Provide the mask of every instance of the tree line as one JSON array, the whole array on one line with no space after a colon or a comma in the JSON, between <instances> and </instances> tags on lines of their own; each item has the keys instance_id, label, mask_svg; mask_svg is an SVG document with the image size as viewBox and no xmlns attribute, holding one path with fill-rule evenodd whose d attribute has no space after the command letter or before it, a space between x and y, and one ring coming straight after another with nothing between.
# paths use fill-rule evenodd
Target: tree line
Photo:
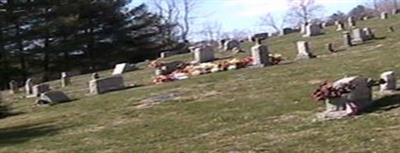
<instances>
[{"instance_id":1,"label":"tree line","mask_svg":"<svg viewBox=\"0 0 400 153\"><path fill-rule=\"evenodd\" d=\"M21 83L29 77L39 78L43 82L59 77L60 72L67 72L72 71L80 73L86 73L111 68L114 64L122 62L136 62L157 57L162 50L168 50L179 49L179 38L171 36L170 31L178 25L164 21L162 16L149 12L146 5L131 6L131 0L0 0L0 83L4 89L10 80L17 80Z\"/></svg>"}]
</instances>

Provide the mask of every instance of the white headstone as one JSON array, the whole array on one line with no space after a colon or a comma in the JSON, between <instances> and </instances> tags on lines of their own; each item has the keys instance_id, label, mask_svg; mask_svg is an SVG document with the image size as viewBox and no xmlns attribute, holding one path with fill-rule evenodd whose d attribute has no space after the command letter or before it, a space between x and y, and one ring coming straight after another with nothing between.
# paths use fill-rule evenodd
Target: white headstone
<instances>
[{"instance_id":1,"label":"white headstone","mask_svg":"<svg viewBox=\"0 0 400 153\"><path fill-rule=\"evenodd\" d=\"M10 81L9 86L11 95L12 94L13 94L17 93L19 89L18 88L18 84L15 80L11 80L13 81Z\"/></svg>"},{"instance_id":2,"label":"white headstone","mask_svg":"<svg viewBox=\"0 0 400 153\"><path fill-rule=\"evenodd\" d=\"M296 60L297 59L308 59L316 57L310 52L310 50L308 42L304 41L298 41L297 44L297 48L298 52Z\"/></svg>"},{"instance_id":3,"label":"white headstone","mask_svg":"<svg viewBox=\"0 0 400 153\"><path fill-rule=\"evenodd\" d=\"M46 92L41 94L39 99L42 101L44 101L50 103L58 103L67 102L71 100L66 94L60 91L48 91L50 92Z\"/></svg>"},{"instance_id":4,"label":"white headstone","mask_svg":"<svg viewBox=\"0 0 400 153\"><path fill-rule=\"evenodd\" d=\"M381 19L387 19L388 17L388 13L386 12L382 12L381 15Z\"/></svg>"},{"instance_id":5,"label":"white headstone","mask_svg":"<svg viewBox=\"0 0 400 153\"><path fill-rule=\"evenodd\" d=\"M209 62L214 60L215 59L214 52L213 48L209 46L201 46L203 47L196 48L194 52L195 62L200 63Z\"/></svg>"},{"instance_id":6,"label":"white headstone","mask_svg":"<svg viewBox=\"0 0 400 153\"><path fill-rule=\"evenodd\" d=\"M63 88L70 85L71 84L71 80L69 76L66 72L62 72L61 75L61 80L60 78L61 82L61 87L63 87Z\"/></svg>"},{"instance_id":7,"label":"white headstone","mask_svg":"<svg viewBox=\"0 0 400 153\"><path fill-rule=\"evenodd\" d=\"M336 31L343 31L344 29L344 24L340 22L337 24L337 28Z\"/></svg>"},{"instance_id":8,"label":"white headstone","mask_svg":"<svg viewBox=\"0 0 400 153\"><path fill-rule=\"evenodd\" d=\"M390 71L382 73L380 77L381 77L381 79L385 81L385 83L380 85L380 91L382 92L391 91L395 91L397 88L397 81L396 76L394 71Z\"/></svg>"},{"instance_id":9,"label":"white headstone","mask_svg":"<svg viewBox=\"0 0 400 153\"><path fill-rule=\"evenodd\" d=\"M109 91L111 91L123 89L125 88L124 81L122 75L117 75L107 78L96 79L92 80L89 82L90 94L100 94L105 93Z\"/></svg>"},{"instance_id":10,"label":"white headstone","mask_svg":"<svg viewBox=\"0 0 400 153\"><path fill-rule=\"evenodd\" d=\"M120 63L122 64L117 64L114 69L112 75L120 75L124 73L126 69L128 64L126 63Z\"/></svg>"},{"instance_id":11,"label":"white headstone","mask_svg":"<svg viewBox=\"0 0 400 153\"><path fill-rule=\"evenodd\" d=\"M360 29L358 28L354 29L353 30L353 37L352 42L358 44L363 43L366 39L365 33Z\"/></svg>"},{"instance_id":12,"label":"white headstone","mask_svg":"<svg viewBox=\"0 0 400 153\"><path fill-rule=\"evenodd\" d=\"M356 22L353 17L349 17L348 20L348 24L350 29L351 28L356 27Z\"/></svg>"},{"instance_id":13,"label":"white headstone","mask_svg":"<svg viewBox=\"0 0 400 153\"><path fill-rule=\"evenodd\" d=\"M33 87L33 80L30 78L26 80L25 84L25 88L26 96L31 96L33 93L32 89Z\"/></svg>"}]
</instances>

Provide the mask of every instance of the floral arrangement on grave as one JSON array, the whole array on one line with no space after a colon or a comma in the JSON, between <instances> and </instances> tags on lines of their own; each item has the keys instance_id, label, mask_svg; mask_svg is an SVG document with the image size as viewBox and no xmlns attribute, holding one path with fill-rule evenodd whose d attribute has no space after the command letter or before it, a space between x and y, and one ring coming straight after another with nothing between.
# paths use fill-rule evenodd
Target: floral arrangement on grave
<instances>
[{"instance_id":1,"label":"floral arrangement on grave","mask_svg":"<svg viewBox=\"0 0 400 153\"><path fill-rule=\"evenodd\" d=\"M252 65L253 59L251 56L249 56L241 59L235 58L226 60L222 60L208 63L194 64L190 64L186 63L181 66L178 67L178 69L169 74L165 75L160 75L156 76L153 80L153 83L158 84L166 82L171 82L171 81L187 79L192 76L196 76L210 73L214 73L223 71L234 70L244 68ZM276 54L272 55L272 53L269 57L272 64L275 65L280 63L284 60L280 54ZM165 64L157 60L150 62L149 67L154 68L160 68L165 65Z\"/></svg>"},{"instance_id":2,"label":"floral arrangement on grave","mask_svg":"<svg viewBox=\"0 0 400 153\"><path fill-rule=\"evenodd\" d=\"M317 101L325 101L329 99L332 99L341 97L345 94L346 94L350 93L354 88L355 90L355 86L351 84L344 84L343 86L335 88L334 86L333 88L333 83L328 81L326 81L318 87L312 94L312 98Z\"/></svg>"}]
</instances>

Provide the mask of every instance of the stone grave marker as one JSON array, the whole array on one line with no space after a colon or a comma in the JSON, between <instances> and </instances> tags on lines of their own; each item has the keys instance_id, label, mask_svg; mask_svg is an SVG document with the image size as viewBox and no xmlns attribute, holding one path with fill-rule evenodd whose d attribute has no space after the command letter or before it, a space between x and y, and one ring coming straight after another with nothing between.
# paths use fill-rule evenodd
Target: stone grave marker
<instances>
[{"instance_id":1,"label":"stone grave marker","mask_svg":"<svg viewBox=\"0 0 400 153\"><path fill-rule=\"evenodd\" d=\"M380 16L382 20L383 19L384 20L388 18L388 13L386 12L382 12Z\"/></svg>"},{"instance_id":2,"label":"stone grave marker","mask_svg":"<svg viewBox=\"0 0 400 153\"><path fill-rule=\"evenodd\" d=\"M269 33L259 33L249 36L249 39L247 39L251 42L256 42L257 39L262 40L264 40L268 38L269 37Z\"/></svg>"},{"instance_id":3,"label":"stone grave marker","mask_svg":"<svg viewBox=\"0 0 400 153\"><path fill-rule=\"evenodd\" d=\"M28 98L29 96L33 95L33 80L30 78L28 78L25 83L25 93Z\"/></svg>"},{"instance_id":4,"label":"stone grave marker","mask_svg":"<svg viewBox=\"0 0 400 153\"><path fill-rule=\"evenodd\" d=\"M315 24L310 24L306 27L306 31L305 35L302 36L305 37L309 37L316 36L321 34L321 30L320 26L319 26Z\"/></svg>"},{"instance_id":5,"label":"stone grave marker","mask_svg":"<svg viewBox=\"0 0 400 153\"><path fill-rule=\"evenodd\" d=\"M68 102L72 100L64 93L60 91L47 91L49 92L42 93L40 96L39 101L44 102L48 104L50 103L51 104L66 102Z\"/></svg>"},{"instance_id":6,"label":"stone grave marker","mask_svg":"<svg viewBox=\"0 0 400 153\"><path fill-rule=\"evenodd\" d=\"M208 46L201 46L203 47L196 48L194 52L195 62L200 63L209 62L214 60L215 58L214 51L212 47Z\"/></svg>"},{"instance_id":7,"label":"stone grave marker","mask_svg":"<svg viewBox=\"0 0 400 153\"><path fill-rule=\"evenodd\" d=\"M107 92L112 91L123 89L125 88L124 81L122 75L117 75L106 78L96 79L92 80L89 82L90 94L96 95L98 94L102 94Z\"/></svg>"},{"instance_id":8,"label":"stone grave marker","mask_svg":"<svg viewBox=\"0 0 400 153\"><path fill-rule=\"evenodd\" d=\"M400 9L392 9L392 15L396 15L400 13Z\"/></svg>"},{"instance_id":9,"label":"stone grave marker","mask_svg":"<svg viewBox=\"0 0 400 153\"><path fill-rule=\"evenodd\" d=\"M39 85L34 85L32 89L33 89L33 95L36 97L38 97L43 93L50 91L50 86L47 84L37 84Z\"/></svg>"},{"instance_id":10,"label":"stone grave marker","mask_svg":"<svg viewBox=\"0 0 400 153\"><path fill-rule=\"evenodd\" d=\"M375 38L375 35L370 28L366 27L367 28L363 28L363 30L362 30L364 34L362 35L364 35L366 40L371 40Z\"/></svg>"},{"instance_id":11,"label":"stone grave marker","mask_svg":"<svg viewBox=\"0 0 400 153\"><path fill-rule=\"evenodd\" d=\"M251 52L253 60L252 66L253 65L255 67L264 67L268 65L269 65L269 54L268 47L262 44L260 39L255 40L257 41L256 45L251 48Z\"/></svg>"},{"instance_id":12,"label":"stone grave marker","mask_svg":"<svg viewBox=\"0 0 400 153\"><path fill-rule=\"evenodd\" d=\"M127 63L120 63L122 64L117 64L114 69L112 73L112 75L121 75L125 72L128 65Z\"/></svg>"},{"instance_id":13,"label":"stone grave marker","mask_svg":"<svg viewBox=\"0 0 400 153\"><path fill-rule=\"evenodd\" d=\"M15 80L11 80L9 83L10 93L12 94L16 94L18 92L19 88L18 89L18 84Z\"/></svg>"},{"instance_id":14,"label":"stone grave marker","mask_svg":"<svg viewBox=\"0 0 400 153\"><path fill-rule=\"evenodd\" d=\"M71 80L69 75L65 72L62 72L61 75L61 81L60 79L61 83L61 87L63 88L69 86L71 84Z\"/></svg>"},{"instance_id":15,"label":"stone grave marker","mask_svg":"<svg viewBox=\"0 0 400 153\"><path fill-rule=\"evenodd\" d=\"M326 47L329 52L334 53L337 51L334 49L334 47L333 43L329 43L325 45L327 46Z\"/></svg>"},{"instance_id":16,"label":"stone grave marker","mask_svg":"<svg viewBox=\"0 0 400 153\"><path fill-rule=\"evenodd\" d=\"M305 24L301 24L300 31L301 34L305 34L307 30L306 31L308 24L309 23L303 23Z\"/></svg>"},{"instance_id":17,"label":"stone grave marker","mask_svg":"<svg viewBox=\"0 0 400 153\"><path fill-rule=\"evenodd\" d=\"M344 24L341 22L339 22L335 25L337 25L337 27L336 31L342 31L346 28L344 28Z\"/></svg>"},{"instance_id":18,"label":"stone grave marker","mask_svg":"<svg viewBox=\"0 0 400 153\"><path fill-rule=\"evenodd\" d=\"M316 56L312 54L310 50L309 43L305 41L298 41L297 44L297 49L298 53L296 59L298 60L302 59L306 59L315 58Z\"/></svg>"},{"instance_id":19,"label":"stone grave marker","mask_svg":"<svg viewBox=\"0 0 400 153\"><path fill-rule=\"evenodd\" d=\"M347 32L343 32L343 36L344 44L346 47L352 47L353 45L350 33L346 31Z\"/></svg>"},{"instance_id":20,"label":"stone grave marker","mask_svg":"<svg viewBox=\"0 0 400 153\"><path fill-rule=\"evenodd\" d=\"M365 33L360 29L359 28L353 29L352 35L353 33L352 42L352 43L357 44L362 44L366 39Z\"/></svg>"},{"instance_id":21,"label":"stone grave marker","mask_svg":"<svg viewBox=\"0 0 400 153\"><path fill-rule=\"evenodd\" d=\"M283 28L281 31L281 35L285 35L295 32L295 30L291 28Z\"/></svg>"},{"instance_id":22,"label":"stone grave marker","mask_svg":"<svg viewBox=\"0 0 400 153\"><path fill-rule=\"evenodd\" d=\"M383 93L387 92L391 92L397 90L397 82L396 75L394 71L387 71L389 72L385 72L380 75L382 76L380 76L383 81L385 81L385 83L380 85L380 91Z\"/></svg>"},{"instance_id":23,"label":"stone grave marker","mask_svg":"<svg viewBox=\"0 0 400 153\"><path fill-rule=\"evenodd\" d=\"M356 27L356 22L354 18L353 17L349 17L348 20L349 29Z\"/></svg>"},{"instance_id":24,"label":"stone grave marker","mask_svg":"<svg viewBox=\"0 0 400 153\"><path fill-rule=\"evenodd\" d=\"M240 48L240 42L236 40L229 40L225 42L224 46L224 50L227 51L232 51L235 47Z\"/></svg>"},{"instance_id":25,"label":"stone grave marker","mask_svg":"<svg viewBox=\"0 0 400 153\"><path fill-rule=\"evenodd\" d=\"M337 119L354 114L358 113L368 107L372 104L372 89L369 85L369 80L370 79L356 76L354 77L347 77L339 80L333 83L333 88L339 88L349 84L355 87L349 93L345 94L340 97L329 99L325 101L326 107L326 111L317 116L322 119Z\"/></svg>"}]
</instances>

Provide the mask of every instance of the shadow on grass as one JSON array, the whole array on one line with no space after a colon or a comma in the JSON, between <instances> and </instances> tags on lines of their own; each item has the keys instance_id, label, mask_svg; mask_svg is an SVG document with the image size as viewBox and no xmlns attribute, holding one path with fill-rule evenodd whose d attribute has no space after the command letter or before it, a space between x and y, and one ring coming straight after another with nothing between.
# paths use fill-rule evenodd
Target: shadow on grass
<instances>
[{"instance_id":1,"label":"shadow on grass","mask_svg":"<svg viewBox=\"0 0 400 153\"><path fill-rule=\"evenodd\" d=\"M61 130L61 128L60 128L48 123L38 123L34 124L30 124L17 126L14 127L0 128L0 146L14 145L16 144L25 142L39 137L46 136L50 136L58 133L57 131Z\"/></svg>"},{"instance_id":2,"label":"shadow on grass","mask_svg":"<svg viewBox=\"0 0 400 153\"><path fill-rule=\"evenodd\" d=\"M392 96L387 96L377 100L375 100L371 107L364 112L365 113L372 113L376 112L389 111L400 107L400 95L390 95Z\"/></svg>"}]
</instances>

